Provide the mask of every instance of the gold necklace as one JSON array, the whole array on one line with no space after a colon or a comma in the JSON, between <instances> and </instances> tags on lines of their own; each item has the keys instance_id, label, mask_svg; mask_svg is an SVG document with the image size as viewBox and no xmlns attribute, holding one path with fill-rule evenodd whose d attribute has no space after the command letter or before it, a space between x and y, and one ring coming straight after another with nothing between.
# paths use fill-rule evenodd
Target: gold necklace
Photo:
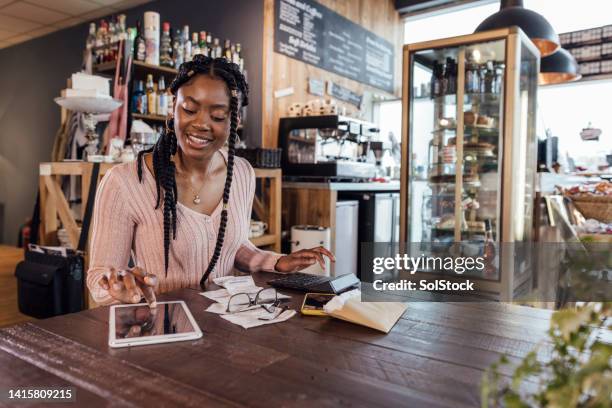
<instances>
[{"instance_id":1,"label":"gold necklace","mask_svg":"<svg viewBox=\"0 0 612 408\"><path fill-rule=\"evenodd\" d=\"M206 171L204 179L205 179L205 180L201 187L196 191L193 187L193 185L190 178L188 176L187 178L190 185L190 189L192 190L193 196L193 203L197 205L201 203L201 199L199 193L202 189L206 183L206 177L207 177L210 171L210 169L214 159L214 155L211 159Z\"/></svg>"}]
</instances>

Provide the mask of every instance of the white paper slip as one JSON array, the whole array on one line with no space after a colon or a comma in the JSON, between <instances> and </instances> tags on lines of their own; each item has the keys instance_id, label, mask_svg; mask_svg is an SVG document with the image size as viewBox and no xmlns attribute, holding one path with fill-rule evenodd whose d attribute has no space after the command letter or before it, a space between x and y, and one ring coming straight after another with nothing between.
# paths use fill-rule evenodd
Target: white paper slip
<instances>
[{"instance_id":1,"label":"white paper slip","mask_svg":"<svg viewBox=\"0 0 612 408\"><path fill-rule=\"evenodd\" d=\"M227 307L228 306L220 303L213 303L205 310L208 312L218 314L226 314Z\"/></svg>"},{"instance_id":2,"label":"white paper slip","mask_svg":"<svg viewBox=\"0 0 612 408\"><path fill-rule=\"evenodd\" d=\"M229 294L226 289L217 289L219 290L214 290L210 291L200 292L200 295L215 301L225 298L229 296Z\"/></svg>"},{"instance_id":3,"label":"white paper slip","mask_svg":"<svg viewBox=\"0 0 612 408\"><path fill-rule=\"evenodd\" d=\"M271 314L262 308L255 309L235 314L229 314L221 315L222 318L240 326L246 329L271 324L283 322L293 317L296 313L294 310L287 310L279 314L277 317L270 320L259 320L261 319L269 319Z\"/></svg>"},{"instance_id":4,"label":"white paper slip","mask_svg":"<svg viewBox=\"0 0 612 408\"><path fill-rule=\"evenodd\" d=\"M226 276L213 279L214 283L226 289L231 295L238 293L256 293L263 288L257 286L251 276Z\"/></svg>"},{"instance_id":5,"label":"white paper slip","mask_svg":"<svg viewBox=\"0 0 612 408\"><path fill-rule=\"evenodd\" d=\"M213 279L213 282L218 285L224 288L227 282L240 283L244 283L252 285L250 286L255 286L255 284L252 278L252 276L248 275L244 275L246 276L224 276L216 278Z\"/></svg>"},{"instance_id":6,"label":"white paper slip","mask_svg":"<svg viewBox=\"0 0 612 408\"><path fill-rule=\"evenodd\" d=\"M263 325L277 323L285 321L295 315L295 311L291 310L285 310L279 307L274 312L270 313L259 304L250 306L245 310L233 313L228 313L227 310L230 300L235 294L244 293L249 294L249 299L243 296L235 297L235 301L244 303L244 306L248 306L249 302L254 302L257 293L264 288L256 286L251 276L226 276L213 279L214 284L224 287L221 289L203 292L199 294L215 302L206 309L207 312L218 314L223 318L246 329ZM258 303L262 301L272 303L275 299L274 294L274 290L260 292L258 299ZM277 293L277 299L290 299L290 296Z\"/></svg>"},{"instance_id":7,"label":"white paper slip","mask_svg":"<svg viewBox=\"0 0 612 408\"><path fill-rule=\"evenodd\" d=\"M215 303L211 305L205 310L208 312L218 314L230 314L227 310L227 304ZM257 308L261 308L261 306L259 305L254 305L250 307L246 310L251 310ZM241 313L243 312L238 312Z\"/></svg>"}]
</instances>

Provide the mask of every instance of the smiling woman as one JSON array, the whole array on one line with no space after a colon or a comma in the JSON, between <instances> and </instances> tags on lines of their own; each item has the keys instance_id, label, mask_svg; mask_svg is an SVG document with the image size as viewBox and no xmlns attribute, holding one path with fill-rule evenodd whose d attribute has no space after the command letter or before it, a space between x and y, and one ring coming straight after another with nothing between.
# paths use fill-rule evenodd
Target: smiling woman
<instances>
[{"instance_id":1,"label":"smiling woman","mask_svg":"<svg viewBox=\"0 0 612 408\"><path fill-rule=\"evenodd\" d=\"M332 253L321 247L303 250L285 256L256 248L247 238L255 186L254 172L246 160L234 156L240 108L248 104L248 86L238 66L222 58L211 59L197 54L192 61L182 64L170 88L175 97L172 114L160 139L152 149L140 153L136 162L115 166L102 180L96 200L87 284L95 301L102 304L139 302L143 296L151 305L155 305L155 293L199 284L203 286L214 277L232 274L234 266L247 271L266 271L289 272L298 271L318 262L324 265L323 256L333 257ZM127 268L131 254L136 267Z\"/></svg>"}]
</instances>

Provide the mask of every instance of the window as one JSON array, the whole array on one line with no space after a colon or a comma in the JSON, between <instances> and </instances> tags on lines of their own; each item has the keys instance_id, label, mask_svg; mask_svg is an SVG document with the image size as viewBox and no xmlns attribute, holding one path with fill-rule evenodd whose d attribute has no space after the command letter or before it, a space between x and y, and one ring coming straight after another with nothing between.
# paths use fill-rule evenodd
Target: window
<instances>
[{"instance_id":1,"label":"window","mask_svg":"<svg viewBox=\"0 0 612 408\"><path fill-rule=\"evenodd\" d=\"M550 129L552 136L559 136L559 156L563 161L568 153L574 160L576 165L580 165L596 171L597 165L605 163L605 154L612 154L612 117L608 114L612 96L612 81L593 81L558 86L540 87L538 91L538 136L543 139L546 129ZM499 10L499 1L488 1L484 0L470 6L456 7L429 15L425 14L405 19L405 43L412 43L469 34L487 17ZM525 7L542 14L553 26L558 33L568 32L611 24L612 2L600 0L583 0L560 7L558 1L542 0L524 0ZM590 123L603 131L599 142L582 141L578 133Z\"/></svg>"}]
</instances>

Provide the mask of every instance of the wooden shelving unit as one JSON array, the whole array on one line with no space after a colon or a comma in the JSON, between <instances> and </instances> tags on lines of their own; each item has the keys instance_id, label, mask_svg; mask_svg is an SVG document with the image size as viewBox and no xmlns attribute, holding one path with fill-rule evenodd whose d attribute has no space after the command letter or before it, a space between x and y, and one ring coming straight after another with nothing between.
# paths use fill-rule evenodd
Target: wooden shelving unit
<instances>
[{"instance_id":1,"label":"wooden shelving unit","mask_svg":"<svg viewBox=\"0 0 612 408\"><path fill-rule=\"evenodd\" d=\"M61 188L61 176L81 176L82 197L87 197L93 164L88 162L77 161L79 162L53 162L41 163L39 169L39 184L41 211L40 239L42 245L57 244L56 237L60 224L66 229L71 245L76 249L80 232L75 216ZM258 219L268 223L268 230L265 235L250 240L255 246L262 247L269 247L278 252L280 251L281 235L281 193L282 173L280 169L255 169L255 176L260 186L260 194L254 198L253 211ZM116 164L112 163L102 163L100 169L99 181L104 174ZM77 216L82 219L83 213Z\"/></svg>"},{"instance_id":2,"label":"wooden shelving unit","mask_svg":"<svg viewBox=\"0 0 612 408\"><path fill-rule=\"evenodd\" d=\"M178 70L174 68L149 64L139 61L133 61L134 72L135 76L143 77L143 74L152 74L156 77L162 75L170 75L167 79L166 84L169 85L171 80L178 72ZM116 67L116 61L113 61L95 65L92 70L96 73L108 75L113 75ZM147 114L131 113L133 119L138 119L150 122L165 123L166 119L166 116L160 115L151 115ZM241 124L238 128L239 132L244 128Z\"/></svg>"},{"instance_id":3,"label":"wooden shelving unit","mask_svg":"<svg viewBox=\"0 0 612 408\"><path fill-rule=\"evenodd\" d=\"M162 115L155 115L132 113L132 117L135 119L139 119L147 121L164 122L166 121L167 117Z\"/></svg>"},{"instance_id":4,"label":"wooden shelving unit","mask_svg":"<svg viewBox=\"0 0 612 408\"><path fill-rule=\"evenodd\" d=\"M176 75L178 72L178 70L174 68L150 64L144 62L138 61L133 61L132 63L135 71L146 71L147 73L151 73L160 75L167 74ZM98 73L114 73L116 66L116 61L111 61L103 63L94 65L93 70Z\"/></svg>"},{"instance_id":5,"label":"wooden shelving unit","mask_svg":"<svg viewBox=\"0 0 612 408\"><path fill-rule=\"evenodd\" d=\"M259 247L271 245L275 245L276 241L276 236L272 234L265 234L265 235L258 237L250 238L250 240L254 245Z\"/></svg>"}]
</instances>

